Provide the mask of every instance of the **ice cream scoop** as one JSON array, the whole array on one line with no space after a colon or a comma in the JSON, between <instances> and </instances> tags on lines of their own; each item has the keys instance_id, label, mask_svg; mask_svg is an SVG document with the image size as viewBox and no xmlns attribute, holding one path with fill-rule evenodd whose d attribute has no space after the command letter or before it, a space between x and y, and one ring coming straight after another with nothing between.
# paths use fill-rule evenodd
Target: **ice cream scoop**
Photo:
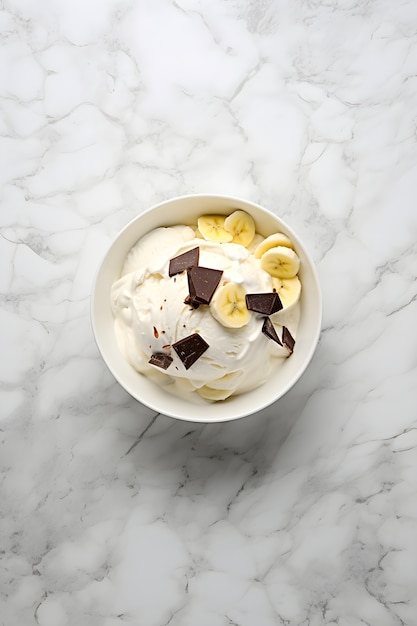
<instances>
[{"instance_id":1,"label":"ice cream scoop","mask_svg":"<svg viewBox=\"0 0 417 626\"><path fill-rule=\"evenodd\" d=\"M273 284L274 277L262 268L262 258L256 258L255 252L247 247L254 236L254 228L249 239L245 232L243 215L229 221L235 230L233 236L236 241L243 240L247 245L226 241L216 216L208 216L211 220L199 220L199 226L213 232L211 241L204 238L200 231L185 225L156 228L141 238L128 253L120 277L113 285L111 291L111 302L118 345L130 364L139 372L149 377L170 392L182 397L192 394L209 401L221 400L257 387L267 380L273 372L290 354L286 344L272 339L265 331L265 312L274 311L268 318L280 337L285 329L295 340L300 314L299 306L294 302L287 308L261 309L248 309L246 296L252 294L258 297L263 294L279 299Z\"/></svg>"}]
</instances>

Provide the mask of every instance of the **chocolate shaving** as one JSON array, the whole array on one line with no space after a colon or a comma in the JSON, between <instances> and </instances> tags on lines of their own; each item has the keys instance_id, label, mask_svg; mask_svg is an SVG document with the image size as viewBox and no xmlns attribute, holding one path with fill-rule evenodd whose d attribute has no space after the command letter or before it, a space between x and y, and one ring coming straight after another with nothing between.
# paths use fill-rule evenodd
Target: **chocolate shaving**
<instances>
[{"instance_id":1,"label":"chocolate shaving","mask_svg":"<svg viewBox=\"0 0 417 626\"><path fill-rule=\"evenodd\" d=\"M262 328L262 332L270 339L282 346L282 344L278 336L275 328L272 322L269 317L265 317L264 320Z\"/></svg>"},{"instance_id":2,"label":"chocolate shaving","mask_svg":"<svg viewBox=\"0 0 417 626\"><path fill-rule=\"evenodd\" d=\"M169 267L169 275L170 277L180 273L194 266L198 266L199 256L199 247L195 248L175 257L170 260Z\"/></svg>"},{"instance_id":3,"label":"chocolate shaving","mask_svg":"<svg viewBox=\"0 0 417 626\"><path fill-rule=\"evenodd\" d=\"M195 333L185 338L178 341L172 345L172 346L176 352L187 370L196 362L209 347L209 345L199 334Z\"/></svg>"},{"instance_id":4,"label":"chocolate shaving","mask_svg":"<svg viewBox=\"0 0 417 626\"><path fill-rule=\"evenodd\" d=\"M156 327L154 325L153 327L153 333L155 338L157 339L159 337L159 333Z\"/></svg>"},{"instance_id":5,"label":"chocolate shaving","mask_svg":"<svg viewBox=\"0 0 417 626\"><path fill-rule=\"evenodd\" d=\"M283 307L281 300L276 292L270 292L266 293L262 293L246 294L245 298L246 300L246 305L248 309L268 316L282 309Z\"/></svg>"},{"instance_id":6,"label":"chocolate shaving","mask_svg":"<svg viewBox=\"0 0 417 626\"><path fill-rule=\"evenodd\" d=\"M223 272L220 270L197 266L195 266L187 270L189 290L189 303L193 306L197 306L201 304L209 304L220 281Z\"/></svg>"},{"instance_id":7,"label":"chocolate shaving","mask_svg":"<svg viewBox=\"0 0 417 626\"><path fill-rule=\"evenodd\" d=\"M158 353L160 352L152 354L152 355L149 361L150 364L158 367L165 370L169 367L173 360L172 357L165 353Z\"/></svg>"},{"instance_id":8,"label":"chocolate shaving","mask_svg":"<svg viewBox=\"0 0 417 626\"><path fill-rule=\"evenodd\" d=\"M291 354L292 354L294 349L295 341L287 327L283 326L282 333L282 341L283 345L287 348L290 353Z\"/></svg>"}]
</instances>

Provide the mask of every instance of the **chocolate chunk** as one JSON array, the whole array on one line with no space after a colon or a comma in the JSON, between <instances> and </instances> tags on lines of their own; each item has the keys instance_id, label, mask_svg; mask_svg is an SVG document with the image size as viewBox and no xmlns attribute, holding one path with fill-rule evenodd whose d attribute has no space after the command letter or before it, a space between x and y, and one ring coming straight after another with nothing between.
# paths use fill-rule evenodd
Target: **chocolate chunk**
<instances>
[{"instance_id":1,"label":"chocolate chunk","mask_svg":"<svg viewBox=\"0 0 417 626\"><path fill-rule=\"evenodd\" d=\"M201 305L197 302L192 300L189 294L188 294L184 300L184 304L190 305L190 306L194 308L197 308Z\"/></svg>"},{"instance_id":2,"label":"chocolate chunk","mask_svg":"<svg viewBox=\"0 0 417 626\"><path fill-rule=\"evenodd\" d=\"M195 266L187 270L190 300L190 304L194 306L201 304L209 304L222 276L223 272L220 270L197 266Z\"/></svg>"},{"instance_id":3,"label":"chocolate chunk","mask_svg":"<svg viewBox=\"0 0 417 626\"><path fill-rule=\"evenodd\" d=\"M282 333L282 342L285 347L289 350L290 354L292 354L294 349L295 341L287 327L283 326Z\"/></svg>"},{"instance_id":4,"label":"chocolate chunk","mask_svg":"<svg viewBox=\"0 0 417 626\"><path fill-rule=\"evenodd\" d=\"M169 367L173 360L172 357L165 353L158 353L160 352L152 354L152 355L149 361L149 363L158 367L165 370Z\"/></svg>"},{"instance_id":5,"label":"chocolate chunk","mask_svg":"<svg viewBox=\"0 0 417 626\"><path fill-rule=\"evenodd\" d=\"M169 265L169 276L173 276L182 272L194 266L198 266L199 256L199 246L186 252L171 259Z\"/></svg>"},{"instance_id":6,"label":"chocolate chunk","mask_svg":"<svg viewBox=\"0 0 417 626\"><path fill-rule=\"evenodd\" d=\"M262 332L270 339L282 346L282 344L278 336L275 328L272 322L269 317L265 317L262 328Z\"/></svg>"},{"instance_id":7,"label":"chocolate chunk","mask_svg":"<svg viewBox=\"0 0 417 626\"><path fill-rule=\"evenodd\" d=\"M266 293L262 293L246 294L246 305L248 309L265 315L270 315L282 309L283 307L281 300L276 292L270 292Z\"/></svg>"},{"instance_id":8,"label":"chocolate chunk","mask_svg":"<svg viewBox=\"0 0 417 626\"><path fill-rule=\"evenodd\" d=\"M172 346L176 352L187 370L192 366L194 362L198 360L204 352L208 349L209 345L199 334L195 333L185 338L178 341L172 345Z\"/></svg>"}]
</instances>

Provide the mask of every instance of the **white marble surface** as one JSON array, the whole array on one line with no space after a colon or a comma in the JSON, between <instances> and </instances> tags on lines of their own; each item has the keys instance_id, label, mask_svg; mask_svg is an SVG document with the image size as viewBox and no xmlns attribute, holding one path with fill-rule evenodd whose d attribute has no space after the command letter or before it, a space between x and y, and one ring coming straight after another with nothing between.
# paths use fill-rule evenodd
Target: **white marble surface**
<instances>
[{"instance_id":1,"label":"white marble surface","mask_svg":"<svg viewBox=\"0 0 417 626\"><path fill-rule=\"evenodd\" d=\"M417 427L416 423L417 293L417 5L415 0L222 0L2 0L0 13L1 281L0 626L274 626L417 625ZM99 259L117 231L139 212L162 199L193 192L229 193L256 201L282 216L302 236L317 262L324 295L324 327L319 347L306 374L285 398L260 414L226 425L187 424L155 414L130 398L111 377L97 352L89 323L89 293Z\"/></svg>"}]
</instances>

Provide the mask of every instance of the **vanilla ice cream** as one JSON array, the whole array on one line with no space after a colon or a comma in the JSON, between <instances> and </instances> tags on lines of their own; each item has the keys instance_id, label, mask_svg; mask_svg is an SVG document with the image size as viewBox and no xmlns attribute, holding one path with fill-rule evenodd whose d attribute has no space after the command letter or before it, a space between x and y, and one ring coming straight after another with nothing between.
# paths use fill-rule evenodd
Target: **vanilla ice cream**
<instances>
[{"instance_id":1,"label":"vanilla ice cream","mask_svg":"<svg viewBox=\"0 0 417 626\"><path fill-rule=\"evenodd\" d=\"M220 242L206 240L196 227L179 225L154 229L139 240L127 256L119 279L112 285L111 300L117 340L120 350L135 369L172 393L183 396L193 394L207 401L218 401L261 385L291 353L294 347L284 340L287 333L292 340L296 335L300 312L298 301L300 288L291 301L280 310L266 314L261 305L260 310L250 310L251 302L269 295L268 303L283 287L283 301L285 305L284 290L292 280L276 278L267 271L273 260L270 249L279 250L275 243L282 243L282 239L275 241L268 248L268 240L258 235L253 236L251 245L244 246L233 241ZM214 292L207 301L196 296L191 297L193 275L190 268L171 274L170 261L191 250L198 256L197 267L216 271ZM197 355L192 352L184 356L178 346L189 337L197 338L203 347ZM246 294L259 294L255 297L245 299ZM287 253L294 254L289 242Z\"/></svg>"}]
</instances>

